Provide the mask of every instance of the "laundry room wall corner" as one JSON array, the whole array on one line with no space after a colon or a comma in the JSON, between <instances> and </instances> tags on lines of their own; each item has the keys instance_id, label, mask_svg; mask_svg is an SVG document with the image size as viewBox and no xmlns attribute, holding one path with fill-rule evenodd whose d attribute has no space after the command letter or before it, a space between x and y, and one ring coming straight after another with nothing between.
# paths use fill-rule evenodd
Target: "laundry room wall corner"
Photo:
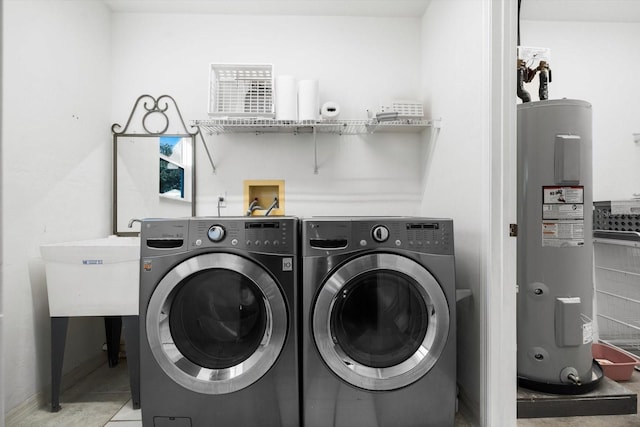
<instances>
[{"instance_id":1,"label":"laundry room wall corner","mask_svg":"<svg viewBox=\"0 0 640 427\"><path fill-rule=\"evenodd\" d=\"M509 94L515 93L515 81L512 77L510 58L515 55L515 9L509 1L476 0L456 0L447 2L432 2L423 17L422 34L423 93L428 105L430 116L441 118L443 123L435 146L427 153L429 169L424 171L421 215L452 218L454 223L456 246L456 288L472 289L473 298L461 306L458 328L458 369L457 374L461 400L481 425L515 425L515 385L515 321L515 239L508 237L508 224L515 221L515 186L515 170L508 165L515 164L515 102ZM443 81L465 82L455 85L441 85ZM470 63L476 68L474 73L467 72ZM513 349L501 353L497 349Z\"/></svg>"}]
</instances>

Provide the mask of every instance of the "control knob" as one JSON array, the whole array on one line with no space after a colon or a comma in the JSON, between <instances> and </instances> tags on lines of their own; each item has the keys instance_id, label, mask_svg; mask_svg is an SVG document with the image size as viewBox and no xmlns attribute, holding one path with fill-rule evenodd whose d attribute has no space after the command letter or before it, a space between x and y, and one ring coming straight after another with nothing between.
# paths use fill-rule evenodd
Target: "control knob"
<instances>
[{"instance_id":1,"label":"control knob","mask_svg":"<svg viewBox=\"0 0 640 427\"><path fill-rule=\"evenodd\" d=\"M209 239L213 242L219 242L223 240L225 236L225 229L220 225L214 225L209 228L209 229L207 234Z\"/></svg>"},{"instance_id":2,"label":"control knob","mask_svg":"<svg viewBox=\"0 0 640 427\"><path fill-rule=\"evenodd\" d=\"M387 227L380 225L376 226L375 226L372 232L372 236L375 241L381 243L386 241L389 237L389 231Z\"/></svg>"}]
</instances>

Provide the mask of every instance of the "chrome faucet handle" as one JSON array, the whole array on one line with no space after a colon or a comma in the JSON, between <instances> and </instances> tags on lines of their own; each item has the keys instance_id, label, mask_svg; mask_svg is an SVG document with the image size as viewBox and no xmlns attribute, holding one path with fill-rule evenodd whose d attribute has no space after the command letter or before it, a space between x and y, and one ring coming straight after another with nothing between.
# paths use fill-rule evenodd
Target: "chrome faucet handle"
<instances>
[{"instance_id":1,"label":"chrome faucet handle","mask_svg":"<svg viewBox=\"0 0 640 427\"><path fill-rule=\"evenodd\" d=\"M137 222L141 224L142 222L142 220L141 219L133 218L129 221L128 226L128 228L132 228L134 223Z\"/></svg>"}]
</instances>

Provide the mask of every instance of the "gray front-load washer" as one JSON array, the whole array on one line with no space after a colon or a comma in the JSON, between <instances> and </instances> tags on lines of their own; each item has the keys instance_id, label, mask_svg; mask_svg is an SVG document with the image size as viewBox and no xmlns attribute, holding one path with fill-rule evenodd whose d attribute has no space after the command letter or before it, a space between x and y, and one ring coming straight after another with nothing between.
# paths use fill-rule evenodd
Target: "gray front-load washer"
<instances>
[{"instance_id":1,"label":"gray front-load washer","mask_svg":"<svg viewBox=\"0 0 640 427\"><path fill-rule=\"evenodd\" d=\"M140 319L140 361L142 421L144 427L187 426L207 427L214 426L300 426L297 342L297 219L288 217L258 218L237 218L144 219L141 226Z\"/></svg>"},{"instance_id":2,"label":"gray front-load washer","mask_svg":"<svg viewBox=\"0 0 640 427\"><path fill-rule=\"evenodd\" d=\"M454 425L456 397L455 287L453 225L451 219L403 218L309 218L301 221L301 247L303 292L302 315L302 408L305 427L388 427L421 426L445 427Z\"/></svg>"}]
</instances>

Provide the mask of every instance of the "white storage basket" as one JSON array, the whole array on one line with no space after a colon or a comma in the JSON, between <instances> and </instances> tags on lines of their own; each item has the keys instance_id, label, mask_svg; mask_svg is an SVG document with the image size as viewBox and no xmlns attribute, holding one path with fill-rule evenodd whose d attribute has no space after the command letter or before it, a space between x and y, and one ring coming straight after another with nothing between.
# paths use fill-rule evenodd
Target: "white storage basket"
<instances>
[{"instance_id":1,"label":"white storage basket","mask_svg":"<svg viewBox=\"0 0 640 427\"><path fill-rule=\"evenodd\" d=\"M219 117L244 117L274 118L273 91L273 66L266 64L210 64L209 110L209 115Z\"/></svg>"}]
</instances>

